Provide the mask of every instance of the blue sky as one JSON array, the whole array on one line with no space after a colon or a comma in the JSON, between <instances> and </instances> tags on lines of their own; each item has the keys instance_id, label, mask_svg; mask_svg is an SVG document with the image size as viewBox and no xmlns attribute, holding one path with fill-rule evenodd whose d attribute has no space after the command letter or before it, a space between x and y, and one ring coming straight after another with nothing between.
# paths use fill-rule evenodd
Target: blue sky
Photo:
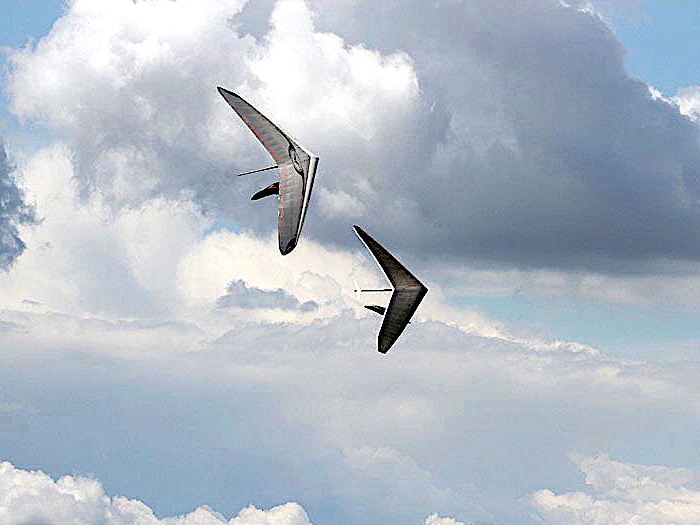
<instances>
[{"instance_id":1,"label":"blue sky","mask_svg":"<svg viewBox=\"0 0 700 525\"><path fill-rule=\"evenodd\" d=\"M3 17L0 23L0 36L2 45L15 47L23 45L30 39L35 39L47 33L51 26L61 13L64 2L60 0L11 0L4 2Z\"/></svg>"},{"instance_id":2,"label":"blue sky","mask_svg":"<svg viewBox=\"0 0 700 525\"><path fill-rule=\"evenodd\" d=\"M64 4L63 0L9 0L3 4L3 15L0 21L0 48L16 48L24 46L31 41L35 41L48 32L54 22L61 14ZM0 96L0 129L6 141L11 142L14 137L17 126L16 120L7 112L7 101L4 90ZM0 63L3 73L7 67L4 52L0 58ZM25 139L20 139L25 145L34 141Z\"/></svg>"},{"instance_id":3,"label":"blue sky","mask_svg":"<svg viewBox=\"0 0 700 525\"><path fill-rule=\"evenodd\" d=\"M638 8L621 12L614 20L616 34L628 49L627 66L631 74L652 84L668 95L674 95L678 88L697 84L700 80L700 66L696 59L695 50L700 34L700 27L697 22L700 17L700 4L691 0L679 0L671 2L660 0L644 0Z\"/></svg>"},{"instance_id":4,"label":"blue sky","mask_svg":"<svg viewBox=\"0 0 700 525\"><path fill-rule=\"evenodd\" d=\"M673 96L679 88L700 84L697 42L700 6L690 1L614 2L614 34L588 15L547 0L518 0L506 14L492 1L405 4L291 0L251 2L243 14L264 21L257 39L245 34L235 0L79 1L81 8L64 11L63 2L12 2L0 24L0 45L17 48L33 38L51 44L20 56L17 69L6 76L0 120L21 184L41 221L18 230L27 247L0 276L0 461L9 461L29 480L40 470L55 478L72 474L100 481L106 494L141 500L160 517L188 513L205 504L231 518L251 503L266 509L281 504L291 517L283 525L308 525L286 505L301 503L315 525L455 525L450 516L460 525L589 524L595 505L608 507L611 522L629 523L698 493L685 468L700 473L697 449L700 357L700 217L692 203L699 195L697 125L620 74L615 37L627 47L627 71ZM231 182L230 174L258 164L263 151L215 92L216 84L238 89L321 155L321 170L304 237L290 257L279 257L274 241L275 203L249 204L259 178ZM414 323L387 357L375 353L377 323L349 293L349 283L378 284L380 274L349 231L360 222L428 283L430 291ZM45 479L46 498L36 498L0 465L0 487L11 482L36 519L86 511L116 514L110 499L71 507ZM279 308L255 308L251 301L219 300L244 288L251 295L286 297ZM2 166L0 191L17 190L10 171ZM60 14L71 21L49 36L47 31ZM311 313L287 306L312 300L319 306ZM6 96L11 96L22 121L6 113ZM0 511L16 503L0 491ZM0 242L7 221L0 198ZM655 514L658 525L680 522ZM263 523L245 516L240 525Z\"/></svg>"}]
</instances>

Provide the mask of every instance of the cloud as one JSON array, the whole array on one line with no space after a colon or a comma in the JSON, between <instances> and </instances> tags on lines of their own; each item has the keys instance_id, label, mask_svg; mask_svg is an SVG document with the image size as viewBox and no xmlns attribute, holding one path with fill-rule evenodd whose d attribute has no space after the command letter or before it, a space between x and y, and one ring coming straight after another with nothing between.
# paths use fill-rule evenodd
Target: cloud
<instances>
[{"instance_id":1,"label":"cloud","mask_svg":"<svg viewBox=\"0 0 700 525\"><path fill-rule=\"evenodd\" d=\"M31 409L18 402L4 401L0 399L0 415L15 414L19 414L26 413L31 411Z\"/></svg>"},{"instance_id":2,"label":"cloud","mask_svg":"<svg viewBox=\"0 0 700 525\"><path fill-rule=\"evenodd\" d=\"M8 462L0 463L0 521L7 525L66 525L70 524L111 525L312 525L304 509L296 503L289 503L264 511L251 506L241 511L239 515L230 520L206 507L201 507L186 515L157 519L151 508L140 501L106 495L100 481L80 476L64 476L55 480L40 471L28 471L16 468Z\"/></svg>"},{"instance_id":3,"label":"cloud","mask_svg":"<svg viewBox=\"0 0 700 525\"><path fill-rule=\"evenodd\" d=\"M598 449L610 442L656 446L659 438L635 430L668 419L670 432L691 427L700 409L696 364L621 359L581 344L521 336L479 314L455 307L445 288L456 282L532 291L537 288L631 302L659 295L654 278L627 283L594 272L658 272L677 276L689 271L679 259L692 259L692 205L677 211L669 194L682 167L692 181L695 125L666 100L653 100L646 87L623 74L620 46L597 18L552 2L525 0L503 14L488 2L407 3L398 16L392 3L279 1L255 37L237 28L243 2L131 2L74 0L46 38L15 54L7 87L15 114L51 128L62 141L27 158L17 171L44 222L17 230L29 247L0 286L0 374L9 397L3 422L2 456L54 472L93 472L121 494L139 494L160 513L172 514L207 501L231 514L263 493L266 501L301 501L317 520L405 524L430 514L431 525L490 521L523 523L517 498L566 478L560 459L576 445ZM237 90L322 155L322 168L303 243L289 257L279 257L274 239L275 212L271 202L249 205L246 195L257 181L231 181L226 175L264 161L265 153L213 89L217 83ZM374 351L380 322L350 296L352 278L371 287L383 278L349 230L350 221L357 218L428 283L431 292L393 353L382 357ZM114 509L115 501L94 481L71 477L100 508ZM476 257L500 262L488 279L464 264ZM206 507L186 516L193 523L219 524L225 520ZM558 266L558 272L511 271L504 285L501 270L510 266ZM671 222L685 238L678 250L664 233ZM657 227L635 234L633 218L641 216ZM693 295L683 280L670 281L680 297ZM641 246L651 246L670 261L656 262ZM149 515L150 509L128 500L124 507ZM677 194L693 201L682 180ZM145 465L136 476L123 465ZM604 162L612 149L615 170ZM271 517L250 508L250 517Z\"/></svg>"},{"instance_id":4,"label":"cloud","mask_svg":"<svg viewBox=\"0 0 700 525\"><path fill-rule=\"evenodd\" d=\"M369 2L313 2L313 11L302 0L281 0L271 12L269 29L257 39L236 27L244 2L166 2L132 3L74 0L51 32L34 46L13 53L8 88L13 112L57 130L75 147L83 191L99 190L114 204L134 204L161 194L170 197L186 191L202 205L261 233L272 230L269 208L233 205L256 184L252 180L231 182L227 174L263 161L262 150L213 91L218 82L238 90L321 154L323 166L316 206L312 206L308 234L326 241L347 242L346 224L372 210L371 222L380 236L392 233L400 249L439 258L494 260L507 265L588 269L607 272L634 272L657 260L699 260L700 219L696 215L700 161L696 126L665 100L652 98L645 84L626 75L622 48L606 25L594 15L551 0L527 0L516 4L517 18L488 2L378 6ZM149 22L163 16L175 21L166 28ZM346 25L349 14L362 23Z\"/></svg>"},{"instance_id":5,"label":"cloud","mask_svg":"<svg viewBox=\"0 0 700 525\"><path fill-rule=\"evenodd\" d=\"M373 210L372 224L399 240L403 249L444 258L480 258L509 266L584 269L597 272L648 272L647 263L660 259L698 260L698 253L684 241L698 236L697 197L700 150L697 146L698 128L667 101L652 99L644 82L630 78L624 70L623 48L606 25L594 15L547 0L529 0L515 3L516 16L490 2L414 3L380 6L363 0L336 4L317 0L318 27L383 50L403 49L415 62L423 100L449 117L447 131L420 147L428 161L383 172L382 206ZM372 24L345 24L346 19L372 20Z\"/></svg>"},{"instance_id":6,"label":"cloud","mask_svg":"<svg viewBox=\"0 0 700 525\"><path fill-rule=\"evenodd\" d=\"M627 439L643 413L654 419L671 408L680 420L694 417L700 410L696 363L678 365L619 359L583 345L511 335L507 327L451 305L440 284L428 282L431 291L413 323L390 356L379 356L374 349L381 320L365 312L349 293L353 276L368 287L382 282L381 274L358 242L352 251L307 239L304 249L281 258L273 237L216 229L212 220L186 198L156 198L115 211L96 195L86 203L75 200L75 160L69 148L55 145L27 158L17 170L45 221L21 232L29 248L0 286L0 324L0 358L9 402L32 408L46 423L35 425L36 414L5 413L3 456L61 473L75 464L55 466L59 458L74 458L81 471L96 472L111 488L119 470L110 458L148 459L152 469L140 481L124 474L120 493L172 492L182 477L159 485L164 469L200 482L211 491L230 486L233 471L247 491L229 508L230 494L220 493L215 500L189 498L189 509L206 500L231 514L251 501L249 494L285 495L284 501L300 501L317 516L343 515L349 523L405 523L435 512L475 522L517 515L517 498L544 485L545 473L560 469L561 457L583 437L597 446L602 440ZM318 303L315 312L215 308L232 280L241 281L256 300L270 293ZM482 482L495 472L526 471L535 459L542 463L535 474L498 481L496 489ZM91 454L71 448L86 435L100 443L106 434L115 435ZM188 466L174 460L185 446L198 459ZM78 416L97 413L111 416L78 417L83 422L74 429L64 412ZM272 473L246 483L248 471L267 468ZM138 448L119 439L127 430L139 440ZM162 496L161 508L173 509L173 499ZM145 403L132 408L134 391ZM319 494L329 494L330 507L319 500ZM189 444L196 434L200 449L193 450ZM527 431L514 431L514 421ZM284 467L270 470L269 461Z\"/></svg>"},{"instance_id":7,"label":"cloud","mask_svg":"<svg viewBox=\"0 0 700 525\"><path fill-rule=\"evenodd\" d=\"M26 203L23 191L18 185L14 173L14 169L9 160L4 145L0 141L0 270L8 269L22 253L25 248L25 244L19 236L18 228L20 225L33 224L36 220L33 208Z\"/></svg>"},{"instance_id":8,"label":"cloud","mask_svg":"<svg viewBox=\"0 0 700 525\"><path fill-rule=\"evenodd\" d=\"M34 46L10 54L12 70L7 83L11 109L20 118L36 121L60 134L75 149L81 193L99 192L115 205L137 205L156 196L179 197L184 191L202 206L248 228L267 233L277 224L266 204L241 206L241 198L261 184L257 179L231 180L231 174L267 161L260 145L215 91L216 84L238 91L285 128L320 153L328 167L318 205L325 215L343 218L342 231L347 236L346 216L359 210L358 199L370 198L375 191L368 181L368 172L378 177L380 146L374 141L394 126L405 126L419 102L419 89L409 56L399 53L383 55L360 45L351 45L332 34L314 31L313 14L302 0L279 1L272 15L269 32L261 42L237 33L236 18L245 4L242 0L136 2L73 0L51 32ZM165 28L153 21L165 18L174 21ZM336 192L333 181L350 182ZM358 160L348 165L341 160L350 157Z\"/></svg>"},{"instance_id":9,"label":"cloud","mask_svg":"<svg viewBox=\"0 0 700 525\"><path fill-rule=\"evenodd\" d=\"M561 4L589 13L595 14L603 19L606 23L612 27L614 26L615 15L626 14L636 14L642 6L642 0L561 0Z\"/></svg>"},{"instance_id":10,"label":"cloud","mask_svg":"<svg viewBox=\"0 0 700 525\"><path fill-rule=\"evenodd\" d=\"M316 310L319 306L313 301L307 301L302 304L293 296L281 289L269 291L248 286L243 280L238 279L230 282L226 290L226 294L221 297L217 300L217 307L221 309L232 308L297 310L306 313Z\"/></svg>"},{"instance_id":11,"label":"cloud","mask_svg":"<svg viewBox=\"0 0 700 525\"><path fill-rule=\"evenodd\" d=\"M594 489L595 495L575 492L558 495L548 490L540 490L531 497L531 504L543 524L607 525L641 523L652 525L672 525L694 524L700 522L700 492L687 486L698 477L695 473L686 469L619 463L605 455L579 459L579 467L586 476L586 483Z\"/></svg>"},{"instance_id":12,"label":"cloud","mask_svg":"<svg viewBox=\"0 0 700 525\"><path fill-rule=\"evenodd\" d=\"M181 310L185 301L174 286L181 254L199 239L210 223L189 200L156 198L136 208L127 208L112 212L102 199L96 198L86 203L76 202L73 154L64 146L58 145L42 149L22 163L18 170L42 220L40 224L22 228L21 234L29 249L15 262L11 277L0 282L0 306L17 309L40 308L62 312L141 317L167 316Z\"/></svg>"},{"instance_id":13,"label":"cloud","mask_svg":"<svg viewBox=\"0 0 700 525\"><path fill-rule=\"evenodd\" d=\"M657 306L696 309L700 306L700 268L694 264L678 262L667 262L649 266L647 271L624 275L611 275L592 272L573 272L558 270L522 270L493 267L482 265L452 265L432 277L444 284L446 294L457 297L472 296L510 297L569 298L579 301L624 305L645 308Z\"/></svg>"},{"instance_id":14,"label":"cloud","mask_svg":"<svg viewBox=\"0 0 700 525\"><path fill-rule=\"evenodd\" d=\"M700 86L692 86L679 89L677 93L671 100L677 104L681 113L691 118L697 122L700 122Z\"/></svg>"},{"instance_id":15,"label":"cloud","mask_svg":"<svg viewBox=\"0 0 700 525\"><path fill-rule=\"evenodd\" d=\"M452 518L446 517L441 517L437 514L432 514L425 519L425 525L470 525L465 523L459 522Z\"/></svg>"},{"instance_id":16,"label":"cloud","mask_svg":"<svg viewBox=\"0 0 700 525\"><path fill-rule=\"evenodd\" d=\"M504 516L523 516L516 502L525 489L530 494L562 470L562 458L575 445L634 442L653 447L654 437L637 432L646 425L657 428L660 420L673 435L700 411L696 364L667 365L618 359L569 344L550 344L478 336L441 322L415 322L389 356L379 356L374 347L379 320L344 314L306 324L228 319L224 322L212 315L192 316L189 324L85 318L47 313L1 311L0 316L25 329L0 334L0 380L12 397L8 402L31 406L37 415L15 413L3 423L2 457L57 472L72 468L97 474L113 491L140 496L167 515L204 501L229 513L252 501L265 503L284 493L284 501L301 501L317 521L333 516L351 524L367 523L372 517L390 525L415 521L437 510L462 522L508 522ZM145 464L138 473L118 468L125 463ZM91 443L89 453L75 443ZM189 461L177 461L187 448Z\"/></svg>"},{"instance_id":17,"label":"cloud","mask_svg":"<svg viewBox=\"0 0 700 525\"><path fill-rule=\"evenodd\" d=\"M106 319L119 322L123 319L168 322L207 322L208 317L220 321L222 333L233 317L274 322L310 323L315 319L332 318L350 309L359 317L370 315L351 293L353 278L370 287L383 283L383 276L357 241L353 251L323 245L309 239L304 249L285 257L279 256L273 236L260 237L248 232L233 232L213 227L213 221L188 199L155 198L135 207L113 210L98 197L82 202L75 198L75 169L73 155L64 145L44 148L26 158L18 170L43 221L20 231L29 249L13 266L12 274L0 282L0 308L25 312L65 314ZM421 311L427 318L449 319L454 322L477 331L497 333L497 325L473 312L448 307L440 294L440 285L430 283L432 292ZM215 309L218 301L220 306L237 307L235 312L228 308Z\"/></svg>"}]
</instances>

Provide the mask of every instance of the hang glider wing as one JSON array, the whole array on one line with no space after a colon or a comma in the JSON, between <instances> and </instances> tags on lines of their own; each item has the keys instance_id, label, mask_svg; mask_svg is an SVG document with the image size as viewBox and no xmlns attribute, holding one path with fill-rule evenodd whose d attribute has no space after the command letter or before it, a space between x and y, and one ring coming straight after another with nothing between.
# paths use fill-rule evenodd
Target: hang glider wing
<instances>
[{"instance_id":1,"label":"hang glider wing","mask_svg":"<svg viewBox=\"0 0 700 525\"><path fill-rule=\"evenodd\" d=\"M394 289L390 302L386 310L378 338L378 351L386 354L404 330L420 304L428 289L393 256L367 233L358 226L354 226L355 232L371 253L391 283Z\"/></svg>"},{"instance_id":2,"label":"hang glider wing","mask_svg":"<svg viewBox=\"0 0 700 525\"><path fill-rule=\"evenodd\" d=\"M299 240L311 193L319 158L305 148L237 94L220 87L217 90L255 135L274 160L280 176L278 216L278 235L280 252L285 255L293 250Z\"/></svg>"}]
</instances>

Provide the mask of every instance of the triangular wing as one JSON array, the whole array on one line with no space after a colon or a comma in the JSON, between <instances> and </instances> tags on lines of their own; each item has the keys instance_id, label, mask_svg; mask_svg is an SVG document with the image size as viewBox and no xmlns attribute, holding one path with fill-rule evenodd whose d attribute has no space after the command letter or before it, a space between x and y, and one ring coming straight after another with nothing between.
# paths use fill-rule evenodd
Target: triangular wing
<instances>
[{"instance_id":1,"label":"triangular wing","mask_svg":"<svg viewBox=\"0 0 700 525\"><path fill-rule=\"evenodd\" d=\"M387 353L406 327L428 290L425 286L392 255L367 233L358 226L354 226L354 230L360 239L367 247L393 286L394 290L381 327L378 338L378 350L382 353Z\"/></svg>"},{"instance_id":2,"label":"triangular wing","mask_svg":"<svg viewBox=\"0 0 700 525\"><path fill-rule=\"evenodd\" d=\"M280 198L278 210L278 236L280 252L285 255L294 249L300 236L309 201L319 159L237 94L220 87L217 90L255 135L277 164L280 177Z\"/></svg>"}]
</instances>

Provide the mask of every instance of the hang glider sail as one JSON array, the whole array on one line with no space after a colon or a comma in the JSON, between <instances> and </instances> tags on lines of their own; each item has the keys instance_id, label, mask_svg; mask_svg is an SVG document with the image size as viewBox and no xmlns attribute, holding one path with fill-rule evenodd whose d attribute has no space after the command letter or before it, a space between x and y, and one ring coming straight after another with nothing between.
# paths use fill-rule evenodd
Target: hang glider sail
<instances>
[{"instance_id":1,"label":"hang glider sail","mask_svg":"<svg viewBox=\"0 0 700 525\"><path fill-rule=\"evenodd\" d=\"M237 94L220 87L218 91L254 134L271 156L276 165L240 174L245 175L277 169L280 181L256 193L251 200L256 200L271 195L278 195L278 231L279 249L283 256L290 253L298 243L308 206L319 158L300 144Z\"/></svg>"},{"instance_id":2,"label":"hang glider sail","mask_svg":"<svg viewBox=\"0 0 700 525\"><path fill-rule=\"evenodd\" d=\"M428 289L393 256L373 238L358 226L354 226L354 231L370 252L392 285L392 289L361 290L356 285L356 292L372 292L393 291L387 308L374 304L365 307L385 317L378 336L378 352L387 353L406 327L428 290Z\"/></svg>"}]
</instances>

